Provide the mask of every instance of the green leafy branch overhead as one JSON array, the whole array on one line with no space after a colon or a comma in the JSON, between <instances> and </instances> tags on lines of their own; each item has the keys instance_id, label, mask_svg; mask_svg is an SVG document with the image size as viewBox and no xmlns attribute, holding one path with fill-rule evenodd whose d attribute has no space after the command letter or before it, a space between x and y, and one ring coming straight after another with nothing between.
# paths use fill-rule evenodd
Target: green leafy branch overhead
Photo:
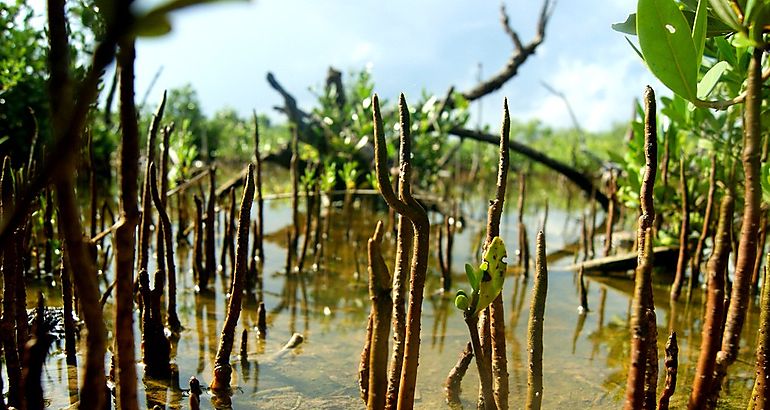
<instances>
[{"instance_id":1,"label":"green leafy branch overhead","mask_svg":"<svg viewBox=\"0 0 770 410\"><path fill-rule=\"evenodd\" d=\"M636 50L644 60L652 73L671 90L697 107L723 109L745 100L745 94L740 94L726 100L706 100L709 95L725 73L733 68L728 61L715 62L702 77L698 79L703 59L705 42L708 37L732 35L732 46L741 48L752 47L765 49L768 45L762 32L770 23L770 2L763 0L681 0L638 0L637 11L624 22L613 25L614 30L638 36L640 50Z\"/></svg>"}]
</instances>

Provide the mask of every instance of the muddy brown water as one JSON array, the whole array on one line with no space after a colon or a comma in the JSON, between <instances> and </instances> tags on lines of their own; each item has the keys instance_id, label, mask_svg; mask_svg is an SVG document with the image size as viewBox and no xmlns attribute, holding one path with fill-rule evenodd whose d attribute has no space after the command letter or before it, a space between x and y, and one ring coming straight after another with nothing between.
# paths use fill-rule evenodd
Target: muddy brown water
<instances>
[{"instance_id":1,"label":"muddy brown water","mask_svg":"<svg viewBox=\"0 0 770 410\"><path fill-rule=\"evenodd\" d=\"M233 356L232 408L313 409L363 408L357 385L358 367L370 305L366 281L366 242L378 219L389 220L378 196L359 196L348 211L333 206L331 236L326 240L325 267L289 277L285 275L286 234L291 218L290 200L277 200L266 202L264 287L262 293L267 310L268 333L265 342L257 340L257 294L249 294L244 300ZM632 283L628 280L587 278L589 311L584 317L577 313L579 301L575 273L558 268L572 263L572 256L550 261L548 292L544 329L544 408L618 408L622 403L629 361L630 338L628 325ZM178 369L178 387L143 378L140 336L136 325L136 356L138 361L140 406L147 409L158 403L172 409L188 408L188 379L195 375L205 387L210 381L224 315L229 277L216 274L213 295L196 295L191 274L191 248L181 245L176 251L178 275L178 314L184 328L171 353ZM423 309L420 356L415 407L429 409L446 407L442 384L468 339L467 329L451 298L434 295L441 285L436 261L432 254L430 268ZM679 379L671 408L685 407L699 350L703 308L701 295L694 296L691 301L669 306L667 285L659 284L655 294L660 354L660 391L664 381L663 349L669 330L677 331L680 349ZM511 270L504 287L511 408L523 408L527 386L526 330L532 279L525 279ZM731 369L721 408L745 408L753 381L754 346L759 312L752 306L743 338L740 359ZM484 230L485 200L464 204L465 224L454 240L453 288L466 287L463 263L478 264L476 253ZM65 408L75 403L78 369L66 366L62 345L54 345L43 374L45 397L50 408ZM589 207L582 203L572 212L556 209L552 202L546 234L549 254L577 241L580 234L579 216ZM500 230L512 265L519 245L514 201L508 200ZM478 390L475 366L471 367L462 383L462 400L466 408L474 408ZM532 239L542 216L536 202L549 194L534 192L525 221ZM277 353L295 331L305 336L301 346L283 354ZM201 408L224 408L228 407L204 390ZM238 354L242 329L248 329L248 357L242 358ZM384 240L387 262L392 271L394 234ZM113 306L110 301L105 309L109 329L112 324ZM438 215L432 215L434 227L439 224ZM51 296L48 304L56 305L56 296ZM105 361L109 370L110 352Z\"/></svg>"}]
</instances>

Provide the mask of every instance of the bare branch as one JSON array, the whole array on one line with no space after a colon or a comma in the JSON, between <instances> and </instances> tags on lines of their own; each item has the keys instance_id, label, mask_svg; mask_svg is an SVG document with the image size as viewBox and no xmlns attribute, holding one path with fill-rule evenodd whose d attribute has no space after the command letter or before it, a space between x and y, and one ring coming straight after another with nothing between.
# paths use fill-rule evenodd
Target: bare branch
<instances>
[{"instance_id":1,"label":"bare branch","mask_svg":"<svg viewBox=\"0 0 770 410\"><path fill-rule=\"evenodd\" d=\"M511 28L506 11L504 6L501 6L501 21L505 32L511 39L514 44L514 51L504 67L490 78L478 84L469 90L462 93L465 98L470 101L476 100L501 88L505 83L516 75L520 66L525 63L530 56L534 54L539 45L544 41L546 28L554 9L555 1L551 0L544 0L540 13L535 36L530 42L525 45L522 43L517 33Z\"/></svg>"}]
</instances>

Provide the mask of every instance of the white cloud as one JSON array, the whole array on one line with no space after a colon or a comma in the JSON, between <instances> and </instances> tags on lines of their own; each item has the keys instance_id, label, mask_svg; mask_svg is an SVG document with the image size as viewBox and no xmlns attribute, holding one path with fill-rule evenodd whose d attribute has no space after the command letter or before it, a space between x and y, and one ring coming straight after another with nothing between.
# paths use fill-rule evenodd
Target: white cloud
<instances>
[{"instance_id":1,"label":"white cloud","mask_svg":"<svg viewBox=\"0 0 770 410\"><path fill-rule=\"evenodd\" d=\"M560 59L555 71L542 80L566 97L582 128L591 131L606 129L609 124L628 120L632 112L632 101L642 94L643 87L647 84L652 84L656 89L666 93L665 88L660 87L634 56L624 59L606 60L601 62L579 61ZM573 125L564 101L544 88L542 98L535 98L530 110L522 113L522 117L535 118L557 127L569 127Z\"/></svg>"}]
</instances>

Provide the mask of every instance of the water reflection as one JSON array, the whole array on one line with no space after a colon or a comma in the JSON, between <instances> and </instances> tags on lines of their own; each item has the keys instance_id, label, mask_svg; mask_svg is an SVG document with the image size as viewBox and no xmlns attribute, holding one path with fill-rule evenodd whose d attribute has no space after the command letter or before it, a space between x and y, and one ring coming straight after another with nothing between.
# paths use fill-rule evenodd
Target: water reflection
<instances>
[{"instance_id":1,"label":"water reflection","mask_svg":"<svg viewBox=\"0 0 770 410\"><path fill-rule=\"evenodd\" d=\"M195 293L191 273L191 248L183 242L177 249L179 316L184 328L178 339L172 341L172 356L177 366L171 381L142 380L139 387L142 407L187 408L188 390L179 383L195 375L204 387L200 408L362 408L355 379L370 303L366 285L366 242L378 219L388 221L387 211L376 197L341 199L345 206L323 209L330 214L328 235L321 239L323 256L308 255L319 261L318 270L308 263L302 271L285 274L286 233L291 212L287 201L268 201L265 246L267 257L259 271L259 286L245 297L237 335L246 334L245 354L233 355L233 396L214 398L207 392L223 320L230 276L214 275L213 293ZM580 235L577 219L585 212L574 198L570 204L576 215L567 215L551 202L548 244L550 274L544 333L544 408L617 408L622 399L628 367L630 298L634 287L630 280L587 277L590 312L578 315L579 300L573 273L558 269L570 263ZM441 288L438 268L431 271L426 286L426 297L416 406L423 408L444 407L443 381L467 342L467 331L459 311L454 308L451 295L433 295ZM668 304L668 287L660 283L655 292L660 350L669 331L676 331L680 341L680 378L671 407L685 405L699 348L704 299L698 290L687 303ZM523 401L526 393L526 329L532 283L512 268L504 289L507 323L506 331L512 408ZM456 233L453 257L455 287L468 287L461 267L466 263L476 264L484 226L468 215L485 216L485 203L464 204L464 228ZM78 368L66 365L63 352L53 352L48 361L44 387L52 408L66 407L77 401ZM756 339L752 330L743 334L741 355L726 389L730 397L724 408L744 407L753 378L753 351ZM461 399L468 409L474 405L478 389L474 365L465 377ZM500 234L512 250L516 248L518 221L511 216L504 219ZM267 338L260 338L257 331L259 302L266 304ZM383 242L385 259L392 272L395 235L390 233ZM304 335L304 342L296 349L280 350L295 332ZM525 224L534 232L542 212L525 215ZM747 321L747 329L757 329L756 303ZM531 188L531 201L538 201L538 189ZM110 300L104 311L113 311Z\"/></svg>"}]
</instances>

